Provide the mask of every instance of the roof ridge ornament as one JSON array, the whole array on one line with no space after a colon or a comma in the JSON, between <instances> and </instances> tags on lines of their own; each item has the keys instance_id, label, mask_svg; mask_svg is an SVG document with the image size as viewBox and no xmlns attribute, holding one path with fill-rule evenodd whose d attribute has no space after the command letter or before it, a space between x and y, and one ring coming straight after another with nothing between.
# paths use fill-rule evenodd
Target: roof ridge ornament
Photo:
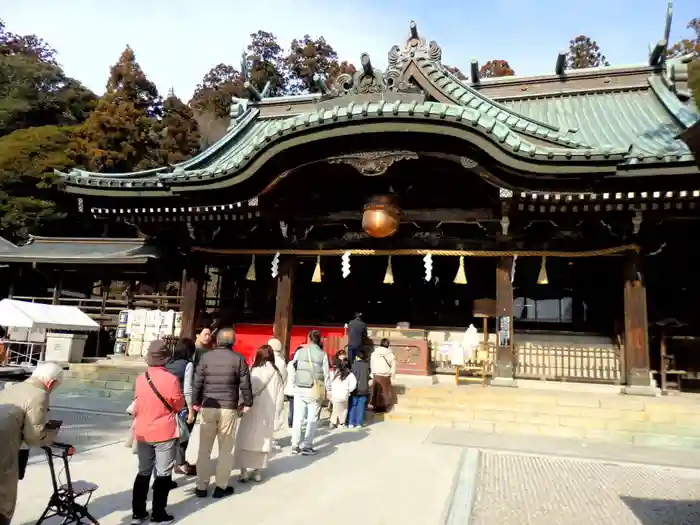
<instances>
[{"instance_id":1,"label":"roof ridge ornament","mask_svg":"<svg viewBox=\"0 0 700 525\"><path fill-rule=\"evenodd\" d=\"M395 44L388 53L388 66L386 72L373 68L369 53L362 53L361 58L361 68L353 74L343 73L336 77L329 94L334 97L346 95L359 94L381 93L389 91L414 93L420 91L408 77L407 72L408 65L413 61L429 61L441 68L442 48L434 41L426 42L426 39L419 35L416 22L411 20L409 27L409 34L402 48ZM322 93L327 94L322 88Z\"/></svg>"},{"instance_id":2,"label":"roof ridge ornament","mask_svg":"<svg viewBox=\"0 0 700 525\"><path fill-rule=\"evenodd\" d=\"M410 91L415 89L410 79L406 77L406 70L411 61L428 61L434 63L442 69L442 48L433 40L428 43L425 38L421 37L418 31L417 25L415 21L411 21L409 25L409 34L404 44L403 50L399 45L394 45L390 50L388 54L388 67L385 75L388 88L392 91Z\"/></svg>"},{"instance_id":3,"label":"roof ridge ornament","mask_svg":"<svg viewBox=\"0 0 700 525\"><path fill-rule=\"evenodd\" d=\"M376 69L372 66L371 59L368 53L364 52L361 56L361 68L352 75L344 73L335 78L334 85L334 95L360 94L381 93L387 91L387 85L384 75L380 69Z\"/></svg>"}]
</instances>

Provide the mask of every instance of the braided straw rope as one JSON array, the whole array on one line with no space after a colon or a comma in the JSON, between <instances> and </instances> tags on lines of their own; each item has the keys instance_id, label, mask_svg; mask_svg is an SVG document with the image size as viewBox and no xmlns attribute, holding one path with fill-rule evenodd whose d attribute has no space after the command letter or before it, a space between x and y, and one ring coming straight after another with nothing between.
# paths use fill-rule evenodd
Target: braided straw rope
<instances>
[{"instance_id":1,"label":"braided straw rope","mask_svg":"<svg viewBox=\"0 0 700 525\"><path fill-rule=\"evenodd\" d=\"M445 256L490 257L514 256L523 257L553 257L576 258L620 255L627 252L640 252L640 246L633 244L586 251L537 251L513 250L509 251L489 250L442 250L420 249L379 250L361 249L351 249L347 250L337 249L326 250L322 249L308 250L282 249L278 250L270 249L222 249L203 247L192 247L193 252L207 253L225 255L274 255L278 253L282 255L321 256L341 256L346 253L355 256L418 256L422 255Z\"/></svg>"}]
</instances>

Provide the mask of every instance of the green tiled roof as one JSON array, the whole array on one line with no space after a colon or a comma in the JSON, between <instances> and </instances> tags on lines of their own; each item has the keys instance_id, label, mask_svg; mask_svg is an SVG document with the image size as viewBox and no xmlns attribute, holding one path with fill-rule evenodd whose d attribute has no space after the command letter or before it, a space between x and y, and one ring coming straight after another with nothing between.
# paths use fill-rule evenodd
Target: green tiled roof
<instances>
[{"instance_id":1,"label":"green tiled roof","mask_svg":"<svg viewBox=\"0 0 700 525\"><path fill-rule=\"evenodd\" d=\"M157 258L159 254L155 247L146 245L144 239L62 238L32 237L28 243L21 246L16 245L0 237L0 263L42 263L65 264L93 264L97 261L101 264L145 264L148 260Z\"/></svg>"},{"instance_id":2,"label":"green tiled roof","mask_svg":"<svg viewBox=\"0 0 700 525\"><path fill-rule=\"evenodd\" d=\"M226 135L205 151L190 160L168 168L124 174L99 174L76 170L63 174L70 192L118 195L127 190L130 194L169 195L175 187L182 191L203 185L217 187L235 184L250 177L265 161L262 157L273 148L278 152L296 141L309 140L309 132L315 132L313 140L320 140L331 134L358 134L367 131L415 131L437 135L450 134L475 145L505 165L519 171L581 173L597 171L602 167L632 169L638 165L650 166L691 164L694 158L686 145L676 137L700 117L690 104L683 103L671 89L664 69L651 74L647 86L608 91L550 95L497 102L450 74L441 63L441 50L433 41L429 44L415 34L407 40L404 50L396 46L389 52L389 67L384 73L371 69L371 65L355 74L355 88L343 88L332 96L321 97L313 110L280 118L261 117L261 109L267 101L256 104L241 104ZM410 102L401 93L409 85L417 84L426 92L439 94L440 102L414 100ZM360 91L362 74L371 76L381 96L370 101L355 97ZM296 102L309 104L310 97L284 97L284 102L292 110Z\"/></svg>"},{"instance_id":3,"label":"green tiled roof","mask_svg":"<svg viewBox=\"0 0 700 525\"><path fill-rule=\"evenodd\" d=\"M508 106L519 113L545 121L555 126L577 128L580 139L596 148L607 147L629 150L622 163L663 161L674 162L692 161L693 157L685 144L676 137L685 129L668 110L652 90L640 90L589 94L573 94L559 97L535 98L506 102Z\"/></svg>"}]
</instances>

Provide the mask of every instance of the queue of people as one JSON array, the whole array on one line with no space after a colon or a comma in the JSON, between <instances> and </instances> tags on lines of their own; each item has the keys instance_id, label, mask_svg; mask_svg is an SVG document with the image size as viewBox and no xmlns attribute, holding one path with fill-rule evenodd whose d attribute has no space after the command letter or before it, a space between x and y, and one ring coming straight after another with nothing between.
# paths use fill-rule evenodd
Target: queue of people
<instances>
[{"instance_id":1,"label":"queue of people","mask_svg":"<svg viewBox=\"0 0 700 525\"><path fill-rule=\"evenodd\" d=\"M239 470L239 482L261 481L274 447L274 435L287 422L291 430L292 454L315 455L314 441L325 399L331 402L331 428L363 427L365 409L369 403L377 411L385 411L391 404L392 381L396 371L396 361L386 339L369 355L365 347L354 348L352 365L345 350L338 352L331 367L318 330L311 330L306 344L299 347L286 365L281 342L274 338L258 349L250 369L242 355L235 351L235 333L232 327L219 328L214 338L209 329L201 330L196 341L181 339L171 351L163 341L152 341L146 353L147 371L136 379L134 401L128 410L133 417L130 437L139 462L132 490L132 524L139 525L149 520L153 523L170 523L174 518L167 510L169 492L178 485L173 479L173 473L197 477L195 496L206 498L213 477L214 487L210 497L219 499L235 493L229 481L232 469ZM20 449L23 445L40 446L52 443L58 431L48 419L49 394L63 381L63 369L55 363L40 363L28 381L0 391L0 432L4 445L0 454L0 525L9 525L14 512L19 476ZM196 466L186 461L190 435L198 418L200 431ZM152 487L152 511L147 511L147 496ZM214 462L211 455L215 440L218 446L218 456ZM284 414L285 396L290 400L288 419Z\"/></svg>"}]
</instances>

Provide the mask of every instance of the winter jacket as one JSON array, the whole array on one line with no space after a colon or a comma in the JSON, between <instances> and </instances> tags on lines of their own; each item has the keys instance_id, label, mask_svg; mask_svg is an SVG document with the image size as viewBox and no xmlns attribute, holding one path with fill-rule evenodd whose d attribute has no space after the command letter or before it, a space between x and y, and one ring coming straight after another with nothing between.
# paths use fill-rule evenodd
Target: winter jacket
<instances>
[{"instance_id":1,"label":"winter jacket","mask_svg":"<svg viewBox=\"0 0 700 525\"><path fill-rule=\"evenodd\" d=\"M284 399L286 386L288 375L288 371L286 361L281 353L275 353L275 365L276 365L280 376L281 386L277 392L275 415L275 430L281 430L286 422L286 417L284 413Z\"/></svg>"},{"instance_id":2,"label":"winter jacket","mask_svg":"<svg viewBox=\"0 0 700 525\"><path fill-rule=\"evenodd\" d=\"M135 388L134 419L134 439L141 442L154 443L167 441L179 437L175 415L185 408L185 402L180 383L176 376L172 374L162 367L149 367L147 371L153 384L160 394L168 403L172 410L168 409L149 384L144 374L137 378Z\"/></svg>"},{"instance_id":3,"label":"winter jacket","mask_svg":"<svg viewBox=\"0 0 700 525\"><path fill-rule=\"evenodd\" d=\"M271 364L267 363L263 366L251 369L250 374L253 394L255 399L253 406L241 419L236 438L236 450L258 452L270 452L276 422L275 413L279 397L283 390L281 375Z\"/></svg>"},{"instance_id":4,"label":"winter jacket","mask_svg":"<svg viewBox=\"0 0 700 525\"><path fill-rule=\"evenodd\" d=\"M396 361L394 353L388 348L380 346L375 348L371 356L370 363L370 367L374 375L391 377L392 381L394 380L396 372Z\"/></svg>"},{"instance_id":5,"label":"winter jacket","mask_svg":"<svg viewBox=\"0 0 700 525\"><path fill-rule=\"evenodd\" d=\"M286 368L287 372L287 380L284 389L284 395L291 397L295 396L294 395L295 376L296 372L295 368L296 364L294 361L289 361Z\"/></svg>"},{"instance_id":6,"label":"winter jacket","mask_svg":"<svg viewBox=\"0 0 700 525\"><path fill-rule=\"evenodd\" d=\"M46 434L45 427L48 420L49 395L41 383L33 379L29 379L25 382L6 386L0 393L0 515L8 519L12 518L15 509L17 490L19 479L19 451L23 442L30 446L35 447L48 444L56 434Z\"/></svg>"},{"instance_id":7,"label":"winter jacket","mask_svg":"<svg viewBox=\"0 0 700 525\"><path fill-rule=\"evenodd\" d=\"M326 385L329 375L329 364L327 354L317 345L310 343L297 351L294 357L296 370L295 375L295 395L299 395L305 397L313 397L310 392L316 382Z\"/></svg>"},{"instance_id":8,"label":"winter jacket","mask_svg":"<svg viewBox=\"0 0 700 525\"><path fill-rule=\"evenodd\" d=\"M343 380L340 375L336 373L332 375L328 390L330 394L330 398L332 402L347 402L351 393L355 390L357 383L355 376L350 372Z\"/></svg>"},{"instance_id":9,"label":"winter jacket","mask_svg":"<svg viewBox=\"0 0 700 525\"><path fill-rule=\"evenodd\" d=\"M355 377L357 383L355 391L350 393L357 395L369 395L370 392L369 387L369 383L371 375L370 366L369 362L365 360L358 360L353 363L352 369L352 373Z\"/></svg>"},{"instance_id":10,"label":"winter jacket","mask_svg":"<svg viewBox=\"0 0 700 525\"><path fill-rule=\"evenodd\" d=\"M218 347L203 354L196 370L193 391L193 405L208 408L238 409L239 404L250 407L253 403L249 369L244 357L230 348ZM239 391L243 399L239 401Z\"/></svg>"},{"instance_id":11,"label":"winter jacket","mask_svg":"<svg viewBox=\"0 0 700 525\"><path fill-rule=\"evenodd\" d=\"M348 323L348 347L352 349L358 349L364 345L365 341L368 337L368 333L367 324L362 319L356 318Z\"/></svg>"},{"instance_id":12,"label":"winter jacket","mask_svg":"<svg viewBox=\"0 0 700 525\"><path fill-rule=\"evenodd\" d=\"M194 371L194 367L193 362L185 359L175 359L165 365L165 369L167 370L178 378L187 407L192 407L192 387Z\"/></svg>"}]
</instances>

